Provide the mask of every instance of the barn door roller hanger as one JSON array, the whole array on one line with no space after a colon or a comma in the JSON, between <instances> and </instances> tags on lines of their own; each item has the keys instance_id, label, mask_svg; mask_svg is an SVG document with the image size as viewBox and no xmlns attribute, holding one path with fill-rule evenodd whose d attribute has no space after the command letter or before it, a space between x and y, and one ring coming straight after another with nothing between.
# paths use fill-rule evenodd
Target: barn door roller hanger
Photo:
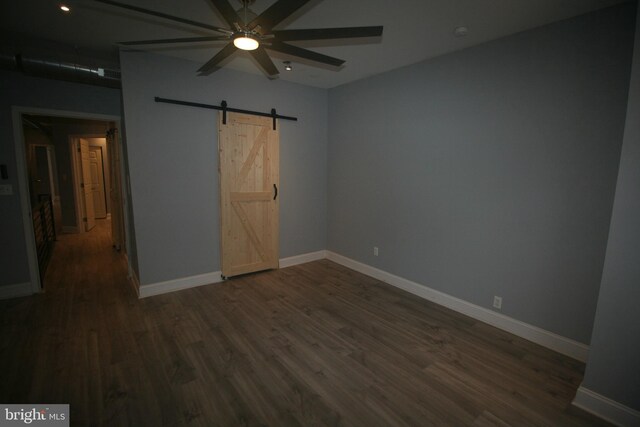
<instances>
[{"instance_id":1,"label":"barn door roller hanger","mask_svg":"<svg viewBox=\"0 0 640 427\"><path fill-rule=\"evenodd\" d=\"M220 106L208 104L191 102L165 98L155 97L155 102L159 102L179 105L210 109L218 110L223 112L223 124L226 124L226 116L227 112L233 112L272 118L273 120L273 129L276 130L276 119L280 119L297 121L297 117L285 116L277 114L275 109L271 109L270 113L259 112L255 111L234 108L228 107L227 102L223 100Z\"/></svg>"}]
</instances>

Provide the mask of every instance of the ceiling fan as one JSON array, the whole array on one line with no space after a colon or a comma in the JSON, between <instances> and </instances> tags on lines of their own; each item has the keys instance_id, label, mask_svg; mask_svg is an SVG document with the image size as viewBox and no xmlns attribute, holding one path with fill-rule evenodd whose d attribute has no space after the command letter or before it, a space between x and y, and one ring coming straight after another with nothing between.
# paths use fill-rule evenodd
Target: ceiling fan
<instances>
[{"instance_id":1,"label":"ceiling fan","mask_svg":"<svg viewBox=\"0 0 640 427\"><path fill-rule=\"evenodd\" d=\"M166 39L130 41L119 43L123 45L142 45L225 41L229 41L223 48L198 70L198 75L208 75L220 68L223 61L231 56L239 49L248 51L269 78L275 78L280 73L265 50L274 51L322 64L338 67L344 65L344 60L325 55L287 43L291 41L328 40L352 38L380 37L384 27L378 26L309 29L273 30L276 26L311 0L278 0L258 16L249 7L256 0L239 0L243 6L236 11L227 0L210 0L231 28L222 28L110 0L95 0L102 3L190 25L215 32L220 35Z\"/></svg>"}]
</instances>

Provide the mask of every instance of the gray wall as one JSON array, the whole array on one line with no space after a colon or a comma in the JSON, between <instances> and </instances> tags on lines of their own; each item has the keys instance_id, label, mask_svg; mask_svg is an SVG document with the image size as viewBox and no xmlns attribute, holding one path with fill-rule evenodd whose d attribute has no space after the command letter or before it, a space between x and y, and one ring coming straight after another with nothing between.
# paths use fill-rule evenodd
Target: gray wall
<instances>
[{"instance_id":1,"label":"gray wall","mask_svg":"<svg viewBox=\"0 0 640 427\"><path fill-rule=\"evenodd\" d=\"M0 286L29 282L29 274L20 203L20 197L28 197L19 193L12 113L12 106L52 109L111 115L120 115L120 91L118 90L66 82L27 77L13 72L0 71L0 154L0 164L8 164L9 179L0 183L11 184L14 190L14 196L0 196L0 270Z\"/></svg>"},{"instance_id":2,"label":"gray wall","mask_svg":"<svg viewBox=\"0 0 640 427\"><path fill-rule=\"evenodd\" d=\"M268 112L274 107L280 114L298 116L299 122L280 121L280 177L280 258L326 249L326 201L327 91L283 82L269 80L265 77L223 69L208 77L197 77L196 71L201 64L140 52L122 52L123 96L127 135L127 146L133 203L140 284L148 284L219 271L219 197L218 192L216 111L154 102L154 97L158 96L219 105L225 99L231 107Z\"/></svg>"},{"instance_id":3,"label":"gray wall","mask_svg":"<svg viewBox=\"0 0 640 427\"><path fill-rule=\"evenodd\" d=\"M526 32L333 89L329 97L328 249L489 309L494 295L503 296L503 314L587 344L591 333L605 251L624 125L633 37L634 6L627 4ZM371 247L378 246L381 254L374 258Z\"/></svg>"},{"instance_id":4,"label":"gray wall","mask_svg":"<svg viewBox=\"0 0 640 427\"><path fill-rule=\"evenodd\" d=\"M623 145L608 243L590 351L583 386L589 389L634 409L640 411L640 311L638 307L640 299L640 29L637 25L632 75ZM640 8L636 20L640 23Z\"/></svg>"}]
</instances>

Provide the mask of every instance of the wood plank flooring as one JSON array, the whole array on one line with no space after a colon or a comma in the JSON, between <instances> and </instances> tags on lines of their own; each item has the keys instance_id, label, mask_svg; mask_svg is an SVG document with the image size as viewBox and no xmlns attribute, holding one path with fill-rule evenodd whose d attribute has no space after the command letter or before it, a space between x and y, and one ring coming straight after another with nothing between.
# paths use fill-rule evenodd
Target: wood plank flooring
<instances>
[{"instance_id":1,"label":"wood plank flooring","mask_svg":"<svg viewBox=\"0 0 640 427\"><path fill-rule=\"evenodd\" d=\"M70 403L72 425L145 426L405 426L451 425L456 426L601 426L607 423L569 406L585 369L581 363L421 299L326 260L269 272L235 278L222 283L139 300L127 280L123 261L110 246L107 221L100 222L94 231L81 235L60 235L46 278L47 291L42 295L0 302L0 368L0 403Z\"/></svg>"}]
</instances>

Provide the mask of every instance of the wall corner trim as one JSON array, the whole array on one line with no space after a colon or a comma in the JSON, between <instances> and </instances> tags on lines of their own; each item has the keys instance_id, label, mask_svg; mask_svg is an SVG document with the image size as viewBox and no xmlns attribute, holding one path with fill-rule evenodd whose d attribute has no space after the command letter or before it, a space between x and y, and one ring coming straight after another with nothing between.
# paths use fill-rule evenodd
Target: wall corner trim
<instances>
[{"instance_id":1,"label":"wall corner trim","mask_svg":"<svg viewBox=\"0 0 640 427\"><path fill-rule=\"evenodd\" d=\"M143 298L191 288L205 285L218 283L222 281L221 271L216 271L157 283L141 285L133 273L131 279L138 291L138 297ZM319 251L280 259L280 268L284 268L326 258L326 251L323 250Z\"/></svg>"},{"instance_id":2,"label":"wall corner trim","mask_svg":"<svg viewBox=\"0 0 640 427\"><path fill-rule=\"evenodd\" d=\"M572 405L591 413L618 426L636 426L640 425L640 411L628 407L582 386L580 386L572 403Z\"/></svg>"},{"instance_id":3,"label":"wall corner trim","mask_svg":"<svg viewBox=\"0 0 640 427\"><path fill-rule=\"evenodd\" d=\"M31 282L25 282L23 283L13 284L2 286L0 286L0 300L3 299L17 298L20 297L29 296L33 294L33 290Z\"/></svg>"},{"instance_id":4,"label":"wall corner trim","mask_svg":"<svg viewBox=\"0 0 640 427\"><path fill-rule=\"evenodd\" d=\"M351 259L331 251L327 251L327 259L359 272L370 276L420 297L438 304L528 340L583 362L587 360L589 346L584 344L490 310L425 286Z\"/></svg>"}]
</instances>

